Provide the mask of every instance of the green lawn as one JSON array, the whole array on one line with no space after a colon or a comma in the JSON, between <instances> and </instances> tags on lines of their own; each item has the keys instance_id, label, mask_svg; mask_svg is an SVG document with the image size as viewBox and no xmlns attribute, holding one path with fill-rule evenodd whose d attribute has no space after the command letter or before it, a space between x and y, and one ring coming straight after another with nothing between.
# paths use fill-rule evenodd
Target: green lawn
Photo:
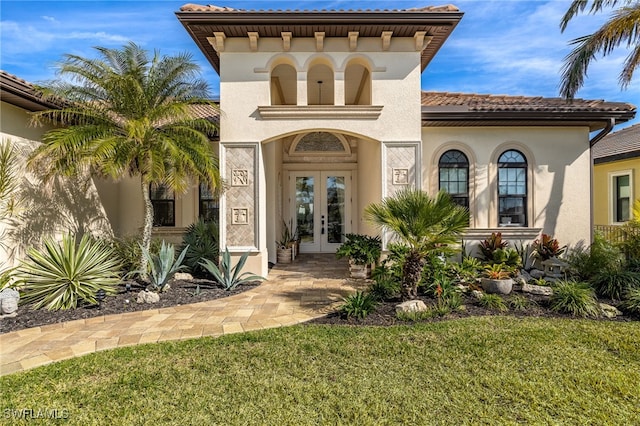
<instances>
[{"instance_id":1,"label":"green lawn","mask_svg":"<svg viewBox=\"0 0 640 426\"><path fill-rule=\"evenodd\" d=\"M640 324L583 320L519 319L508 317L485 317L390 328L359 328L328 326L299 326L222 337L140 346L103 352L0 378L2 424L16 424L12 410L56 410L68 418L64 424L117 424L236 425L377 424L454 424L570 424L627 425L640 423Z\"/></svg>"}]
</instances>

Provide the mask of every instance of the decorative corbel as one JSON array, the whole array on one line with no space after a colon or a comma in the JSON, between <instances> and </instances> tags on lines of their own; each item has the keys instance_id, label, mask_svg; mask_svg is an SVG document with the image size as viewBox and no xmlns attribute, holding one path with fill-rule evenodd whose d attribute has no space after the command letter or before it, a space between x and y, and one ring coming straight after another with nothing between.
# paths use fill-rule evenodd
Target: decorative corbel
<instances>
[{"instance_id":1,"label":"decorative corbel","mask_svg":"<svg viewBox=\"0 0 640 426\"><path fill-rule=\"evenodd\" d=\"M290 32L281 32L281 34L283 41L283 49L284 51L288 51L290 50L290 46L292 35L292 33Z\"/></svg>"},{"instance_id":2,"label":"decorative corbel","mask_svg":"<svg viewBox=\"0 0 640 426\"><path fill-rule=\"evenodd\" d=\"M224 50L224 41L226 37L226 35L222 32L214 32L214 37L207 37L207 40L211 45L217 52L223 52Z\"/></svg>"},{"instance_id":3,"label":"decorative corbel","mask_svg":"<svg viewBox=\"0 0 640 426\"><path fill-rule=\"evenodd\" d=\"M386 52L389 48L393 31L383 31L381 36L382 42L382 50Z\"/></svg>"},{"instance_id":4,"label":"decorative corbel","mask_svg":"<svg viewBox=\"0 0 640 426\"><path fill-rule=\"evenodd\" d=\"M256 52L258 49L258 45L259 33L257 32L249 32L247 33L249 40L250 44L250 48L252 52Z\"/></svg>"},{"instance_id":5,"label":"decorative corbel","mask_svg":"<svg viewBox=\"0 0 640 426\"><path fill-rule=\"evenodd\" d=\"M359 32L355 31L357 32L349 32L348 35L349 43L349 47L351 51L355 51L357 48L357 44L359 33Z\"/></svg>"},{"instance_id":6,"label":"decorative corbel","mask_svg":"<svg viewBox=\"0 0 640 426\"><path fill-rule=\"evenodd\" d=\"M316 46L316 50L319 51L323 51L324 46L323 46L325 34L325 32L315 32Z\"/></svg>"}]
</instances>

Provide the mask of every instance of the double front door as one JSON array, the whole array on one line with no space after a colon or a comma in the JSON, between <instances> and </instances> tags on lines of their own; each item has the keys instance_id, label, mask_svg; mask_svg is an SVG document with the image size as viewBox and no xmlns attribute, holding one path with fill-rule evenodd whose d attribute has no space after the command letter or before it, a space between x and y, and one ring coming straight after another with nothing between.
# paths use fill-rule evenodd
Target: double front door
<instances>
[{"instance_id":1,"label":"double front door","mask_svg":"<svg viewBox=\"0 0 640 426\"><path fill-rule=\"evenodd\" d=\"M293 223L293 229L297 229L300 240L300 251L305 252L334 252L344 240L344 234L351 232L351 171L290 171L290 178L291 185L290 192L291 216Z\"/></svg>"}]
</instances>

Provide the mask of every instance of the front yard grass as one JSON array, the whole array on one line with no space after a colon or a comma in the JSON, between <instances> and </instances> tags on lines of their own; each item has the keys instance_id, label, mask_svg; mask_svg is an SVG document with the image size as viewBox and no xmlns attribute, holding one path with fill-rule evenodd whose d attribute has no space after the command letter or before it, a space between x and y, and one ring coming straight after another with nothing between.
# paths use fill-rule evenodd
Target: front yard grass
<instances>
[{"instance_id":1,"label":"front yard grass","mask_svg":"<svg viewBox=\"0 0 640 426\"><path fill-rule=\"evenodd\" d=\"M386 328L306 325L211 338L131 347L99 353L0 378L2 423L19 425L20 410L66 410L66 424L90 425L95 424L123 425L146 424L302 425L315 424L425 424L475 425L482 424L589 424L610 425L633 424L640 419L640 328L637 323L578 320L499 317L484 317Z\"/></svg>"}]
</instances>

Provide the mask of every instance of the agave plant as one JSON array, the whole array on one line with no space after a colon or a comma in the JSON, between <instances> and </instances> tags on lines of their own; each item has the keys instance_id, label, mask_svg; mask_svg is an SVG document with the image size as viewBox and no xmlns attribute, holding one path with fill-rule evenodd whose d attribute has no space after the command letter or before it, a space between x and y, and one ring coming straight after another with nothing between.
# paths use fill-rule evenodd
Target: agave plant
<instances>
[{"instance_id":1,"label":"agave plant","mask_svg":"<svg viewBox=\"0 0 640 426\"><path fill-rule=\"evenodd\" d=\"M45 308L52 310L76 308L79 300L92 304L97 304L96 293L102 289L107 295L115 293L119 282L119 262L110 247L99 240L92 239L89 235L84 235L77 246L74 238L70 235L65 235L60 243L50 239L45 240L43 251L33 248L28 251L26 260L22 262L18 269L18 286L21 291L22 303L32 305L33 309Z\"/></svg>"},{"instance_id":2,"label":"agave plant","mask_svg":"<svg viewBox=\"0 0 640 426\"><path fill-rule=\"evenodd\" d=\"M263 280L266 278L246 272L240 275L241 271L245 264L249 254L248 252L244 253L238 261L236 265L232 267L231 255L227 247L221 258L220 265L218 266L208 259L204 259L200 264L204 268L227 290L233 290L239 285L248 282L259 280Z\"/></svg>"},{"instance_id":3,"label":"agave plant","mask_svg":"<svg viewBox=\"0 0 640 426\"><path fill-rule=\"evenodd\" d=\"M143 255L147 258L148 268L147 275L153 291L161 292L165 290L166 285L171 278L180 270L186 268L182 263L189 246L185 247L176 260L175 255L174 245L165 243L163 240L158 255L152 254L145 248L141 246Z\"/></svg>"}]
</instances>

